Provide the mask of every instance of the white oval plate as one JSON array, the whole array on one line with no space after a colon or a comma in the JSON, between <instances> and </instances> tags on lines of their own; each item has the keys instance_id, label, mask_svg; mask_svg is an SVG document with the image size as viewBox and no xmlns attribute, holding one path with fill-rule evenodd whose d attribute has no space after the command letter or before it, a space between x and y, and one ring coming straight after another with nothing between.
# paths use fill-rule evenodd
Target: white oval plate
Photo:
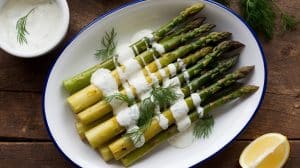
<instances>
[{"instance_id":1,"label":"white oval plate","mask_svg":"<svg viewBox=\"0 0 300 168\"><path fill-rule=\"evenodd\" d=\"M67 94L65 93L62 85L62 81L96 64L97 60L94 55L95 51L99 47L100 40L104 33L114 27L118 33L118 44L128 42L133 34L139 30L146 28L154 29L165 23L176 15L183 9L198 1L190 0L170 0L156 1L152 1L136 1L121 7L101 16L88 25L73 38L63 51L54 64L50 72L45 88L43 105L44 117L49 133L58 149L70 160L77 165L81 167L95 168L114 167L122 167L122 165L117 163L106 164L98 154L86 144L82 142L76 132L74 124L74 117L66 103ZM212 23L217 25L214 31L228 31L233 33L232 39L240 41L246 45L242 52L238 66L251 65L255 65L255 71L245 82L259 86L261 87L256 93L244 100L237 103L233 106L228 105L224 107L214 111L215 117L215 125L211 134L208 139L201 139L195 142L189 147L182 149L178 149L168 145L163 145L142 160L132 166L133 167L151 168L156 167L169 167L176 168L189 167L198 164L203 161L212 156L229 144L246 126L250 121L258 109L263 98L266 85L266 64L262 50L258 41L253 33L245 23L235 14L229 9L210 1L202 1L207 5L201 14L207 17L207 22Z\"/></svg>"}]
</instances>

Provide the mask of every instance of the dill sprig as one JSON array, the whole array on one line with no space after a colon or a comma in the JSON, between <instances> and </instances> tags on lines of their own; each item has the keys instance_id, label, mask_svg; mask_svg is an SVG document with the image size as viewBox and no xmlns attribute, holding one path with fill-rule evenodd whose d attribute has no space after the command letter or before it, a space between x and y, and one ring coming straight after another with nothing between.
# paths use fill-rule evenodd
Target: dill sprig
<instances>
[{"instance_id":1,"label":"dill sprig","mask_svg":"<svg viewBox=\"0 0 300 168\"><path fill-rule=\"evenodd\" d=\"M133 98L130 98L126 95L122 94L118 92L119 93L115 93L106 97L105 96L105 101L110 102L115 99L118 100L123 101L121 102L126 102L128 105L129 106L133 105L135 101Z\"/></svg>"},{"instance_id":2,"label":"dill sprig","mask_svg":"<svg viewBox=\"0 0 300 168\"><path fill-rule=\"evenodd\" d=\"M134 127L136 128L131 129L126 132L124 136L130 137L130 138L135 145L142 141L142 139L144 135L144 129L139 127Z\"/></svg>"},{"instance_id":3,"label":"dill sprig","mask_svg":"<svg viewBox=\"0 0 300 168\"><path fill-rule=\"evenodd\" d=\"M139 107L140 115L138 120L137 123L138 126L141 127L147 128L150 124L152 120L153 116L154 118L156 105L151 99L151 97L147 97L149 98L146 98L141 102Z\"/></svg>"},{"instance_id":4,"label":"dill sprig","mask_svg":"<svg viewBox=\"0 0 300 168\"><path fill-rule=\"evenodd\" d=\"M176 86L174 85L170 85L172 86L164 87L152 87L151 95L154 103L155 104L159 105L159 107L164 108L168 106L174 102L179 98L179 95L174 90Z\"/></svg>"},{"instance_id":5,"label":"dill sprig","mask_svg":"<svg viewBox=\"0 0 300 168\"><path fill-rule=\"evenodd\" d=\"M290 31L296 28L296 26L298 23L296 19L292 16L281 10L274 0L240 0L241 4L241 8L242 14L245 19L256 31L264 33L264 34L267 39L271 39L273 36L275 28L275 24L276 14L280 16L281 24L281 25L283 32Z\"/></svg>"},{"instance_id":6,"label":"dill sprig","mask_svg":"<svg viewBox=\"0 0 300 168\"><path fill-rule=\"evenodd\" d=\"M159 110L161 106L162 107L166 107L166 106L171 104L179 98L179 96L175 91L175 86L170 86L166 87L153 87L151 92L150 93L149 97L148 97L141 101L140 105L139 106L140 115L138 120L137 121L137 126L140 128L127 134L127 136L129 136L133 139L139 139L150 126L153 118L156 114L156 110Z\"/></svg>"},{"instance_id":7,"label":"dill sprig","mask_svg":"<svg viewBox=\"0 0 300 168\"><path fill-rule=\"evenodd\" d=\"M207 138L211 132L212 130L212 128L214 124L214 120L213 116L209 115L210 116L206 116L202 118L197 121L194 127L193 132L194 137L199 138Z\"/></svg>"},{"instance_id":8,"label":"dill sprig","mask_svg":"<svg viewBox=\"0 0 300 168\"><path fill-rule=\"evenodd\" d=\"M298 23L294 16L289 15L285 13L281 13L281 18L282 28L284 32L293 30L297 27L296 26Z\"/></svg>"},{"instance_id":9,"label":"dill sprig","mask_svg":"<svg viewBox=\"0 0 300 168\"><path fill-rule=\"evenodd\" d=\"M96 51L95 56L102 61L104 61L112 57L114 52L116 48L116 43L115 39L117 35L113 27L110 32L106 32L104 36L103 38L102 36L101 45L105 48L102 48Z\"/></svg>"},{"instance_id":10,"label":"dill sprig","mask_svg":"<svg viewBox=\"0 0 300 168\"><path fill-rule=\"evenodd\" d=\"M140 116L137 123L139 124L137 125L141 127L145 126L147 129L147 126L149 126L152 120L152 119L155 115L155 110L162 108L166 108L169 105L176 101L179 97L179 96L175 91L175 86L161 87L152 86L152 92L151 90L150 96L142 101L139 107L140 112Z\"/></svg>"},{"instance_id":11,"label":"dill sprig","mask_svg":"<svg viewBox=\"0 0 300 168\"><path fill-rule=\"evenodd\" d=\"M22 44L26 43L27 44L26 34L29 35L29 32L28 32L26 27L27 23L28 16L36 9L34 8L32 9L24 16L18 19L17 24L16 22L17 38L18 43L22 45Z\"/></svg>"},{"instance_id":12,"label":"dill sprig","mask_svg":"<svg viewBox=\"0 0 300 168\"><path fill-rule=\"evenodd\" d=\"M275 23L275 19L276 15L273 9L273 5L271 0L241 0L241 6L242 14L246 21L257 31L264 33L264 34L267 39L271 39L273 35L274 31Z\"/></svg>"}]
</instances>

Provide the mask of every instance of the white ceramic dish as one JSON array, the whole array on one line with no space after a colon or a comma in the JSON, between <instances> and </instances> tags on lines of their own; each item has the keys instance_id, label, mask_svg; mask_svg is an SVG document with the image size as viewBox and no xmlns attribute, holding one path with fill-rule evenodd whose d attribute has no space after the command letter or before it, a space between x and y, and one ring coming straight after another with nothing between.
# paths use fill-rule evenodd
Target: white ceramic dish
<instances>
[{"instance_id":1,"label":"white ceramic dish","mask_svg":"<svg viewBox=\"0 0 300 168\"><path fill-rule=\"evenodd\" d=\"M103 161L99 155L86 144L82 142L76 132L74 125L74 118L65 101L67 96L62 86L62 81L80 72L97 63L97 61L93 55L99 44L100 39L104 33L114 27L118 33L118 40L119 44L129 40L132 35L137 31L146 28L155 28L177 15L179 11L198 1L190 0L165 0L163 1L138 1L130 3L101 16L83 29L69 43L58 58L49 73L45 88L43 105L44 117L49 133L58 149L62 152L64 156L80 167L96 168L113 167L122 167L122 164L112 163L108 164ZM238 66L249 65L255 65L255 71L246 81L246 83L255 84L261 88L254 94L248 98L237 103L225 106L213 112L216 116L215 123L212 133L208 139L201 139L184 149L178 149L168 145L163 145L142 160L132 166L145 168L164 167L180 168L193 166L200 163L220 151L234 139L246 126L250 121L258 109L262 100L266 86L266 64L261 47L254 34L242 20L230 10L213 2L207 1L202 1L207 5L201 14L207 17L207 22L217 24L216 31L229 31L233 33L232 39L239 41L247 45L242 52ZM222 110L222 114L217 112Z\"/></svg>"},{"instance_id":2,"label":"white ceramic dish","mask_svg":"<svg viewBox=\"0 0 300 168\"><path fill-rule=\"evenodd\" d=\"M66 34L68 29L69 23L69 8L66 0L55 0L61 13L60 21L60 25L55 25L60 28L52 31L55 31L55 35L54 37L52 33L51 40L52 41L46 44L48 45L44 45L39 47L34 50L26 51L22 49L13 47L12 46L8 41L6 41L7 38L1 36L7 36L8 33L7 33L5 29L0 29L0 48L1 48L8 53L15 56L24 58L28 58L37 57L45 54L52 50L54 48L62 41ZM42 1L24 0L23 0L19 2L23 4L29 3L34 4L34 3L38 4ZM1 8L6 4L7 0L2 0L0 3L0 11L4 9ZM12 18L16 17L12 14L16 14L15 13L11 13L8 15L13 15ZM18 6L12 9L14 9L18 10ZM45 36L43 40L47 40L47 36L46 38ZM0 22L1 27L3 26ZM26 7L23 7L26 9L27 5Z\"/></svg>"}]
</instances>

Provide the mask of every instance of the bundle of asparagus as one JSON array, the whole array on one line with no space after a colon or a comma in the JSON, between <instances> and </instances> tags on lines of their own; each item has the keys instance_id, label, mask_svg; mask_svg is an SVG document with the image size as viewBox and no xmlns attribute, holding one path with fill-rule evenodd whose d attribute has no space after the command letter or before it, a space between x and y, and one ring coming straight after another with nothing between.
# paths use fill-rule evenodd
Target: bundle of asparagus
<instances>
[{"instance_id":1,"label":"bundle of asparagus","mask_svg":"<svg viewBox=\"0 0 300 168\"><path fill-rule=\"evenodd\" d=\"M194 26L189 26L185 27L188 29L182 29L176 30L176 27L183 23L190 18L194 16L204 8L204 4L200 3L198 3L182 11L180 14L165 25L161 27L152 33L153 34L153 38L156 42L163 38L166 38L169 32L170 33L176 35L186 32L191 30L187 28L194 28ZM66 90L70 93L74 93L89 85L90 83L90 78L93 72L95 72L97 69L104 68L112 70L116 67L115 66L112 58L104 62L97 65L79 74L78 74L71 78L64 81L63 83ZM149 44L150 39L146 37L142 39L131 45L131 48L136 48L135 53L137 55L148 49L147 47ZM195 22L196 28L199 23ZM201 20L200 22L201 25Z\"/></svg>"},{"instance_id":2,"label":"bundle of asparagus","mask_svg":"<svg viewBox=\"0 0 300 168\"><path fill-rule=\"evenodd\" d=\"M237 81L246 77L255 67L249 66L242 67L233 72L227 73L238 62L238 55L231 52L243 47L244 45L236 41L226 40L232 34L228 32L208 32L216 26L207 23L203 25L204 17L195 16L205 7L201 2L186 9L168 23L127 48L118 51L116 56L64 82L64 86L71 93L75 93L66 99L77 118L76 125L78 133L82 139L87 141L91 146L99 151L105 161L113 159L120 160L125 166L129 166L170 137L179 132L185 131L190 127L192 122L196 122L194 132L196 137L206 136L211 128L213 119L209 112L215 108L232 100L255 92L259 88L250 85L235 88ZM205 122L210 124L200 124Z\"/></svg>"}]
</instances>

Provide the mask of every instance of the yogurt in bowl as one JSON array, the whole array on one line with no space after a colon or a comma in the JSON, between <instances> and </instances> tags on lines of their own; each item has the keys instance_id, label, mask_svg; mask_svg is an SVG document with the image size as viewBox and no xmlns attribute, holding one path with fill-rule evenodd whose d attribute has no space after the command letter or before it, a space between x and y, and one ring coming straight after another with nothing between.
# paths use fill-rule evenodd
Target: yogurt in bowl
<instances>
[{"instance_id":1,"label":"yogurt in bowl","mask_svg":"<svg viewBox=\"0 0 300 168\"><path fill-rule=\"evenodd\" d=\"M66 33L68 28L69 22L69 11L67 3L65 0L5 0L0 3L0 47L7 52L13 55L26 58L35 57L42 55L48 52L52 49L62 40Z\"/></svg>"}]
</instances>

